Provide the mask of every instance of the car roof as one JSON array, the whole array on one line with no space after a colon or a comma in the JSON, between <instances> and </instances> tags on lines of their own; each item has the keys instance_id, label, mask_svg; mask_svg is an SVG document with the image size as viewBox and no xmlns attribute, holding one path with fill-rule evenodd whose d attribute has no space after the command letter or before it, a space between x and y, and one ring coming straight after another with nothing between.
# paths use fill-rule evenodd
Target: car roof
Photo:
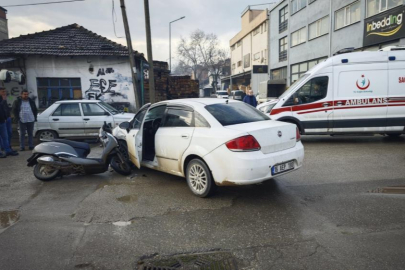
<instances>
[{"instance_id":1,"label":"car roof","mask_svg":"<svg viewBox=\"0 0 405 270\"><path fill-rule=\"evenodd\" d=\"M64 103L76 103L80 102L93 103L98 103L102 101L98 100L88 100L82 99L84 100L63 100L54 102L57 104Z\"/></svg>"},{"instance_id":2,"label":"car roof","mask_svg":"<svg viewBox=\"0 0 405 270\"><path fill-rule=\"evenodd\" d=\"M239 101L225 99L211 98L191 98L189 99L179 99L163 101L153 104L153 106L157 106L163 104L180 104L193 106L191 105L200 106L201 106L217 104L222 104L226 102L241 102Z\"/></svg>"}]
</instances>

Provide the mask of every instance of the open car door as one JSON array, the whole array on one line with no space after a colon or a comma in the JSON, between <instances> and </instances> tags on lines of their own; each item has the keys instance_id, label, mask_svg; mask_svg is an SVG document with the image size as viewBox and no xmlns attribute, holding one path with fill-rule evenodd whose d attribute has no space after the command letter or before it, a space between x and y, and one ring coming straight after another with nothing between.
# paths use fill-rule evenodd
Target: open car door
<instances>
[{"instance_id":1,"label":"open car door","mask_svg":"<svg viewBox=\"0 0 405 270\"><path fill-rule=\"evenodd\" d=\"M142 154L142 150L143 128L143 122L146 114L151 104L149 103L141 108L134 118L132 123L131 129L126 135L126 140L128 148L129 157L131 161L137 168L141 168Z\"/></svg>"}]
</instances>

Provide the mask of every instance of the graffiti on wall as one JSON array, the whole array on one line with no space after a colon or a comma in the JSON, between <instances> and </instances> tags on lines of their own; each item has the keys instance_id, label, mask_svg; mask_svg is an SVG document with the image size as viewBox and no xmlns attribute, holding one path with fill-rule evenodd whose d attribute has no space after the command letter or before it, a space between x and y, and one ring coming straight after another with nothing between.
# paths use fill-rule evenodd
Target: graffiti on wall
<instances>
[{"instance_id":1,"label":"graffiti on wall","mask_svg":"<svg viewBox=\"0 0 405 270\"><path fill-rule=\"evenodd\" d=\"M132 82L132 78L124 76L116 69L109 67L105 68L99 68L97 74L97 78L93 78L89 79L90 84L89 89L85 90L85 95L86 99L91 100L100 100L111 103L128 100L128 92L131 88Z\"/></svg>"}]
</instances>

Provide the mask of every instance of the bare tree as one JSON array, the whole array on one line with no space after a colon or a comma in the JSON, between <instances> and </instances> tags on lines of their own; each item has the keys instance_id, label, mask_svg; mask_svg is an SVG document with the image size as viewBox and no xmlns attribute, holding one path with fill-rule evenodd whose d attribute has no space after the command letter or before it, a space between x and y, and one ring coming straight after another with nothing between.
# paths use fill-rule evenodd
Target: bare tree
<instances>
[{"instance_id":1,"label":"bare tree","mask_svg":"<svg viewBox=\"0 0 405 270\"><path fill-rule=\"evenodd\" d=\"M217 82L222 74L223 68L226 64L226 60L228 55L227 51L224 50L219 47L219 40L215 34L207 34L201 30L193 31L188 39L182 38L178 48L178 54L184 65L189 66L195 78L201 80L201 76L206 73L213 78L213 86L216 92Z\"/></svg>"}]
</instances>

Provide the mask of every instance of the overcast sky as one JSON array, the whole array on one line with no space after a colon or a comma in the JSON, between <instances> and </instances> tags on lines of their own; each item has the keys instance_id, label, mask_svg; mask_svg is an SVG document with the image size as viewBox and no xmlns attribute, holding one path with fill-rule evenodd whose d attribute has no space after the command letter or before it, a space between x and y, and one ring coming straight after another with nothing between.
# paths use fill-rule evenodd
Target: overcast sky
<instances>
[{"instance_id":1,"label":"overcast sky","mask_svg":"<svg viewBox=\"0 0 405 270\"><path fill-rule=\"evenodd\" d=\"M176 59L176 45L180 37L186 37L193 31L197 29L216 34L219 38L223 47L228 47L229 41L240 30L241 24L241 12L249 5L266 3L274 1L259 0L255 1L249 0L149 0L151 20L153 51L154 60L168 61L169 55L169 22L183 16L187 18L172 24L172 51L173 63ZM126 39L115 37L112 19L112 2L114 1L117 18L116 29L118 37L124 36L124 31L119 0L87 0L83 2L78 2L48 5L19 7L5 7L8 11L9 29L10 37L47 30L75 23L119 43L126 45ZM134 49L147 55L146 46L143 0L126 0L127 11ZM58 0L0 0L0 6L44 2L52 2ZM264 8L269 7L265 5L254 8Z\"/></svg>"}]
</instances>

